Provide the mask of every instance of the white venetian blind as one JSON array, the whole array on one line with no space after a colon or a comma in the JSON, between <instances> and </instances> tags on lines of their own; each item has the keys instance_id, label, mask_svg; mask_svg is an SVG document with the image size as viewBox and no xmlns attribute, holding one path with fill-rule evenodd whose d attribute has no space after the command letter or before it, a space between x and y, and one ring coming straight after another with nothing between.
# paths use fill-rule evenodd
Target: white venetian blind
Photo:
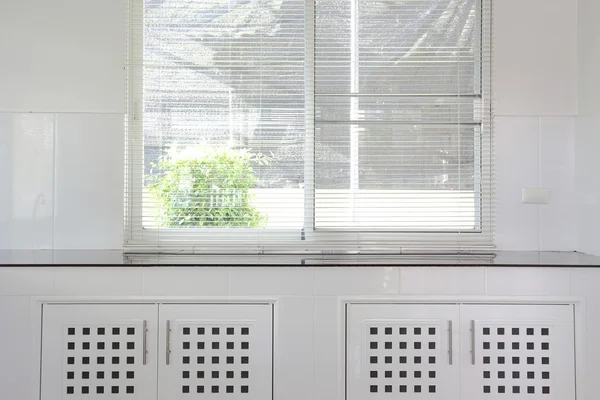
<instances>
[{"instance_id":1,"label":"white venetian blind","mask_svg":"<svg viewBox=\"0 0 600 400\"><path fill-rule=\"evenodd\" d=\"M464 248L493 244L492 147L490 119L490 0L132 0L131 11L126 196L126 249L133 250L239 253L350 251L399 252L403 249Z\"/></svg>"}]
</instances>

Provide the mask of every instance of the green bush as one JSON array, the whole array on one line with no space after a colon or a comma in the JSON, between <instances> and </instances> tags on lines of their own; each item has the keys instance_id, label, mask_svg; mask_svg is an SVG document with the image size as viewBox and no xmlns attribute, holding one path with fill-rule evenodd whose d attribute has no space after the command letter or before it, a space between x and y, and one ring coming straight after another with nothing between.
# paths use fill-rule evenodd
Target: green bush
<instances>
[{"instance_id":1,"label":"green bush","mask_svg":"<svg viewBox=\"0 0 600 400\"><path fill-rule=\"evenodd\" d=\"M212 146L193 146L179 150L174 148L156 164L152 164L153 172L150 177L149 190L151 194L160 205L160 213L157 217L163 226L176 227L259 227L266 223L267 217L250 204L252 196L248 191L258 183L252 167L252 163L267 164L267 157L254 155L246 151Z\"/></svg>"}]
</instances>

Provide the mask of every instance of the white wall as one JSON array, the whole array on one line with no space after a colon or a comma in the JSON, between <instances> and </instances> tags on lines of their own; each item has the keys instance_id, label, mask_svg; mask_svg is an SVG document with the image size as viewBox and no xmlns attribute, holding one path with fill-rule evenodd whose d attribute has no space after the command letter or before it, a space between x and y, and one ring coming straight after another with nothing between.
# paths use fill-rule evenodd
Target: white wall
<instances>
[{"instance_id":1,"label":"white wall","mask_svg":"<svg viewBox=\"0 0 600 400\"><path fill-rule=\"evenodd\" d=\"M343 356L338 350L342 344L343 317L338 309L340 296L373 296L400 299L407 296L479 296L484 299L496 296L537 296L545 298L570 297L584 301L583 329L578 339L585 356L576 372L583 378L581 400L596 400L600 391L597 362L600 352L600 312L600 294L596 286L600 279L600 269L551 268L503 268L493 267L449 268L392 268L388 267L352 268L301 267L285 268L178 268L174 267L134 268L34 268L0 268L0 393L0 400L40 400L31 395L35 374L40 372L35 357L35 308L32 301L35 296L124 296L133 299L139 296L218 296L225 298L250 296L277 297L279 310L276 328L279 345L276 349L276 400L342 400L338 377L344 375L339 363Z\"/></svg>"},{"instance_id":2,"label":"white wall","mask_svg":"<svg viewBox=\"0 0 600 400\"><path fill-rule=\"evenodd\" d=\"M577 14L576 0L502 0L494 2L493 98L496 117L495 133L496 153L496 245L501 250L576 250L574 199L574 184L575 118L577 107ZM547 187L551 190L550 204L545 205L521 204L521 188L531 186Z\"/></svg>"},{"instance_id":3,"label":"white wall","mask_svg":"<svg viewBox=\"0 0 600 400\"><path fill-rule=\"evenodd\" d=\"M578 102L580 114L577 119L576 126L576 199L578 211L578 236L579 250L593 254L600 255L600 160L599 154L600 148L600 73L600 29L597 22L597 16L600 12L600 2L593 0L579 0L578 44L579 48L579 91Z\"/></svg>"},{"instance_id":4,"label":"white wall","mask_svg":"<svg viewBox=\"0 0 600 400\"><path fill-rule=\"evenodd\" d=\"M0 53L7 62L0 63L0 188L0 248L67 248L120 249L122 239L123 143L125 16L125 0L60 0L49 3L41 0L4 1L0 6L0 37L13 39L0 41ZM496 119L497 223L497 246L504 250L573 250L577 248L573 207L574 135L577 99L577 9L575 0L503 0L495 2L494 94ZM551 189L551 202L546 206L520 204L521 188L540 185Z\"/></svg>"}]
</instances>

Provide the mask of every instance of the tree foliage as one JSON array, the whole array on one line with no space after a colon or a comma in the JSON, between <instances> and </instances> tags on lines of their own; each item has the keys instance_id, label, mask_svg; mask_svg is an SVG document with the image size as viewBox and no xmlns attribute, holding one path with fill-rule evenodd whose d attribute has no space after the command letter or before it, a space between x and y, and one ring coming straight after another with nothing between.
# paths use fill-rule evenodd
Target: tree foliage
<instances>
[{"instance_id":1,"label":"tree foliage","mask_svg":"<svg viewBox=\"0 0 600 400\"><path fill-rule=\"evenodd\" d=\"M176 227L259 227L266 223L267 217L256 209L251 203L252 195L249 190L259 182L254 174L252 163L267 164L269 159L262 155L254 155L247 151L235 150L223 147L207 146L189 146L182 150L174 148L152 168L156 170L151 172L149 190L160 204L161 213L158 217L163 226Z\"/></svg>"}]
</instances>

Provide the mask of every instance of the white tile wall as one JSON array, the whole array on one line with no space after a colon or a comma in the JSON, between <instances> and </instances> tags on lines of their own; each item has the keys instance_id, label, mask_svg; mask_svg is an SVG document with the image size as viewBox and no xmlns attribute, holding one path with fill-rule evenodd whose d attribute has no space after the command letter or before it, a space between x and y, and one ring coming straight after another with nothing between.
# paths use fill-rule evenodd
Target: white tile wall
<instances>
[{"instance_id":1,"label":"white tile wall","mask_svg":"<svg viewBox=\"0 0 600 400\"><path fill-rule=\"evenodd\" d=\"M5 268L0 268L0 296L31 295L49 295L55 293L54 280L54 269L50 268L42 268L38 269L14 267L9 267Z\"/></svg>"},{"instance_id":2,"label":"white tile wall","mask_svg":"<svg viewBox=\"0 0 600 400\"><path fill-rule=\"evenodd\" d=\"M53 114L12 114L0 113L0 189L0 248L28 249L26 248L49 249L53 248L53 207L55 118Z\"/></svg>"},{"instance_id":3,"label":"white tile wall","mask_svg":"<svg viewBox=\"0 0 600 400\"><path fill-rule=\"evenodd\" d=\"M494 101L496 115L576 115L577 108L577 2L570 0L504 0L493 2L494 6L493 56L494 62Z\"/></svg>"},{"instance_id":4,"label":"white tile wall","mask_svg":"<svg viewBox=\"0 0 600 400\"><path fill-rule=\"evenodd\" d=\"M171 295L175 293L183 295L209 296L221 294L229 294L229 271L224 268L200 268L173 267L169 268L156 268L144 269L143 274L143 285L142 289L144 295Z\"/></svg>"},{"instance_id":5,"label":"white tile wall","mask_svg":"<svg viewBox=\"0 0 600 400\"><path fill-rule=\"evenodd\" d=\"M600 13L600 2L593 0L578 0L579 21L578 26L579 65L579 89L578 104L580 116L576 120L576 187L575 191L578 214L578 250L600 255L600 180L597 175L600 170L600 158L597 153L600 146L600 83L600 77L597 72L600 68L600 35L596 16Z\"/></svg>"},{"instance_id":6,"label":"white tile wall","mask_svg":"<svg viewBox=\"0 0 600 400\"><path fill-rule=\"evenodd\" d=\"M240 268L230 269L230 285L229 289L232 296L241 295L275 295L279 294L296 295L312 295L314 290L314 277L311 269L306 271L302 268L293 267L289 268L273 267L264 267L266 268L254 269Z\"/></svg>"},{"instance_id":7,"label":"white tile wall","mask_svg":"<svg viewBox=\"0 0 600 400\"><path fill-rule=\"evenodd\" d=\"M528 268L524 267L516 268L497 268L487 267L486 288L486 294L493 296L567 296L571 293L570 282L570 272L566 269L560 269L556 268L552 269Z\"/></svg>"},{"instance_id":8,"label":"white tile wall","mask_svg":"<svg viewBox=\"0 0 600 400\"><path fill-rule=\"evenodd\" d=\"M142 295L142 271L140 268L130 267L81 268L75 267L59 267L55 269L55 292L70 296L119 295Z\"/></svg>"},{"instance_id":9,"label":"white tile wall","mask_svg":"<svg viewBox=\"0 0 600 400\"><path fill-rule=\"evenodd\" d=\"M496 244L499 249L524 250L537 250L539 246L539 220L538 205L521 203L521 191L523 187L537 186L539 179L539 117L497 117L495 127L496 136L495 141L496 193Z\"/></svg>"},{"instance_id":10,"label":"white tile wall","mask_svg":"<svg viewBox=\"0 0 600 400\"><path fill-rule=\"evenodd\" d=\"M600 157L598 151L600 147L600 117L586 116L579 116L577 120L576 147L576 190L575 188L578 226L577 236L578 240L578 250L593 254L600 255L600 180L599 176L600 166Z\"/></svg>"},{"instance_id":11,"label":"white tile wall","mask_svg":"<svg viewBox=\"0 0 600 400\"><path fill-rule=\"evenodd\" d=\"M350 295L373 294L390 295L399 293L399 271L397 268L385 267L352 267L348 268L324 268L315 270L315 295Z\"/></svg>"},{"instance_id":12,"label":"white tile wall","mask_svg":"<svg viewBox=\"0 0 600 400\"><path fill-rule=\"evenodd\" d=\"M550 204L539 205L540 217L539 233L540 237L540 246L538 250L565 251L574 251L577 246L576 240L575 183L575 117L543 117L540 121L540 132L541 136L540 151L540 186L550 189Z\"/></svg>"},{"instance_id":13,"label":"white tile wall","mask_svg":"<svg viewBox=\"0 0 600 400\"><path fill-rule=\"evenodd\" d=\"M572 251L577 248L577 216L575 210L575 117L566 116L558 117L539 117L504 116L495 118L496 214L496 246L500 250ZM521 197L523 187L542 187L550 189L550 199L548 205L522 204Z\"/></svg>"},{"instance_id":14,"label":"white tile wall","mask_svg":"<svg viewBox=\"0 0 600 400\"><path fill-rule=\"evenodd\" d=\"M578 54L578 79L579 83L578 90L578 110L580 115L589 116L600 116L600 97L598 93L600 89L600 75L597 73L600 68L600 37L597 19L597 15L600 15L600 2L593 0L578 0L577 4L578 18L578 45L579 49Z\"/></svg>"},{"instance_id":15,"label":"white tile wall","mask_svg":"<svg viewBox=\"0 0 600 400\"><path fill-rule=\"evenodd\" d=\"M0 43L0 53L6 62L0 63L0 111L23 112L124 112L125 65L126 9L125 0L112 0L99 3L93 0L62 0L58 3L41 0L3 1L0 12L0 37L5 38Z\"/></svg>"},{"instance_id":16,"label":"white tile wall","mask_svg":"<svg viewBox=\"0 0 600 400\"><path fill-rule=\"evenodd\" d=\"M57 114L55 207L55 226L54 247L58 249L93 249L97 248L118 249L122 247L124 196L124 141L123 130L124 122L122 114Z\"/></svg>"},{"instance_id":17,"label":"white tile wall","mask_svg":"<svg viewBox=\"0 0 600 400\"><path fill-rule=\"evenodd\" d=\"M481 295L485 293L485 268L451 268L439 267L441 268L404 268L401 270L400 283L400 293L408 295L455 295L459 294L464 295Z\"/></svg>"}]
</instances>

